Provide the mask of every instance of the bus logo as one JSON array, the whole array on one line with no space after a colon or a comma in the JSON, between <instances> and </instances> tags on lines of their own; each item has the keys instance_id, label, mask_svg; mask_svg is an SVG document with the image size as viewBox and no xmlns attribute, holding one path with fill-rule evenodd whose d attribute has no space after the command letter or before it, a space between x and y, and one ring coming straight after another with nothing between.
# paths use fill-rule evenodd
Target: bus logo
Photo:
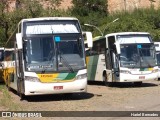
<instances>
[{"instance_id":1,"label":"bus logo","mask_svg":"<svg viewBox=\"0 0 160 120\"><path fill-rule=\"evenodd\" d=\"M51 75L41 75L41 77L54 77Z\"/></svg>"}]
</instances>

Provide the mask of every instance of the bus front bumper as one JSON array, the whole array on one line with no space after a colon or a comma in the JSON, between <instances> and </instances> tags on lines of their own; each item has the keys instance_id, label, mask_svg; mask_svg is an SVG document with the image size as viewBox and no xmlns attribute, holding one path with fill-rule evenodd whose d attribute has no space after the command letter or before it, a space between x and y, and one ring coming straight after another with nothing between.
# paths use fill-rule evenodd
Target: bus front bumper
<instances>
[{"instance_id":1,"label":"bus front bumper","mask_svg":"<svg viewBox=\"0 0 160 120\"><path fill-rule=\"evenodd\" d=\"M86 92L87 90L87 78L84 79L76 80L75 80L71 82L68 82L46 83L37 82L25 81L25 93L23 94L28 95L37 95L52 94L68 93L77 93Z\"/></svg>"},{"instance_id":2,"label":"bus front bumper","mask_svg":"<svg viewBox=\"0 0 160 120\"><path fill-rule=\"evenodd\" d=\"M159 67L158 74L158 78L160 78L160 69Z\"/></svg>"},{"instance_id":3,"label":"bus front bumper","mask_svg":"<svg viewBox=\"0 0 160 120\"><path fill-rule=\"evenodd\" d=\"M126 74L121 73L120 78L120 82L132 82L145 81L154 80L158 80L158 73L156 72L154 73L142 75L138 75Z\"/></svg>"}]
</instances>

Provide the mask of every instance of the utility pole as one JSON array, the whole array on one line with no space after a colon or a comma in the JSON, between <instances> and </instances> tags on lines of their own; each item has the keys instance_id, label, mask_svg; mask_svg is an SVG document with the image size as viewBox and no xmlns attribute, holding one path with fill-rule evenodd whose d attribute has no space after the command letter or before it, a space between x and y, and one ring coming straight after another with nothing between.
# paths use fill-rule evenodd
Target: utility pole
<instances>
[{"instance_id":1,"label":"utility pole","mask_svg":"<svg viewBox=\"0 0 160 120\"><path fill-rule=\"evenodd\" d=\"M104 36L106 28L112 23L113 23L119 20L119 18L117 18L111 22L107 24L103 31L100 30L97 26L89 24L84 24L85 26L94 27L95 28L100 32L101 36Z\"/></svg>"}]
</instances>

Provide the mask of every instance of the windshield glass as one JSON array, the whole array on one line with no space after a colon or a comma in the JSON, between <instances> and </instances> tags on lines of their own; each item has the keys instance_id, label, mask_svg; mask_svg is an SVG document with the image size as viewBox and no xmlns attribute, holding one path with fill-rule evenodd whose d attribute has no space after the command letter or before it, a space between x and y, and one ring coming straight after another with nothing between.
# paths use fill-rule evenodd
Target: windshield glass
<instances>
[{"instance_id":1,"label":"windshield glass","mask_svg":"<svg viewBox=\"0 0 160 120\"><path fill-rule=\"evenodd\" d=\"M47 68L49 70L55 70L54 53L54 43L52 39L52 36L44 36L38 37L38 36L36 37L32 37L26 38L25 43L25 53L26 67L28 71L40 71L45 68Z\"/></svg>"},{"instance_id":2,"label":"windshield glass","mask_svg":"<svg viewBox=\"0 0 160 120\"><path fill-rule=\"evenodd\" d=\"M156 65L156 61L155 54L154 45L150 43L146 43L140 44L140 43L138 44L121 44L120 47L121 52L120 57L121 67L132 67L132 68L136 67L140 68L138 67L154 67Z\"/></svg>"},{"instance_id":3,"label":"windshield glass","mask_svg":"<svg viewBox=\"0 0 160 120\"><path fill-rule=\"evenodd\" d=\"M25 57L26 61L26 69L29 71L37 71L41 72L56 71L66 71L77 70L81 69L85 67L85 60L83 47L83 43L81 37L80 39L80 34L61 34L63 35L58 35L58 37L53 35L49 36L45 35L39 35L32 37L27 37L25 40L25 51L24 51L26 55ZM57 42L52 38L56 38L56 37L60 40Z\"/></svg>"},{"instance_id":4,"label":"windshield glass","mask_svg":"<svg viewBox=\"0 0 160 120\"><path fill-rule=\"evenodd\" d=\"M84 47L82 40L83 39L78 38L78 36L73 37L72 35L72 37L68 36L68 37L66 36L61 38L63 39L59 42L55 44L57 44L58 56L58 62L59 70L62 71L60 70L65 70L69 69L73 71L77 69L81 69L84 68L85 64L85 59L83 47Z\"/></svg>"}]
</instances>

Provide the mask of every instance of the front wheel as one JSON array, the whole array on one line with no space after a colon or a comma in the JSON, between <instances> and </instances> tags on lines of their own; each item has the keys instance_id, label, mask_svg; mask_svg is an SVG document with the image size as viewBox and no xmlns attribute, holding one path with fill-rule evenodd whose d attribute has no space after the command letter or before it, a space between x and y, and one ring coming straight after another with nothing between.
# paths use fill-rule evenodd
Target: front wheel
<instances>
[{"instance_id":1,"label":"front wheel","mask_svg":"<svg viewBox=\"0 0 160 120\"><path fill-rule=\"evenodd\" d=\"M19 96L21 101L22 100L23 100L25 95L23 93L24 88L23 84L24 84L22 80L18 79L17 84L17 93Z\"/></svg>"},{"instance_id":2,"label":"front wheel","mask_svg":"<svg viewBox=\"0 0 160 120\"><path fill-rule=\"evenodd\" d=\"M105 86L107 86L107 82L108 84L107 79L107 75L105 73L103 76L103 81Z\"/></svg>"},{"instance_id":3,"label":"front wheel","mask_svg":"<svg viewBox=\"0 0 160 120\"><path fill-rule=\"evenodd\" d=\"M105 86L113 87L112 86L114 85L113 82L108 82L107 74L104 74L103 77L103 81Z\"/></svg>"}]
</instances>

